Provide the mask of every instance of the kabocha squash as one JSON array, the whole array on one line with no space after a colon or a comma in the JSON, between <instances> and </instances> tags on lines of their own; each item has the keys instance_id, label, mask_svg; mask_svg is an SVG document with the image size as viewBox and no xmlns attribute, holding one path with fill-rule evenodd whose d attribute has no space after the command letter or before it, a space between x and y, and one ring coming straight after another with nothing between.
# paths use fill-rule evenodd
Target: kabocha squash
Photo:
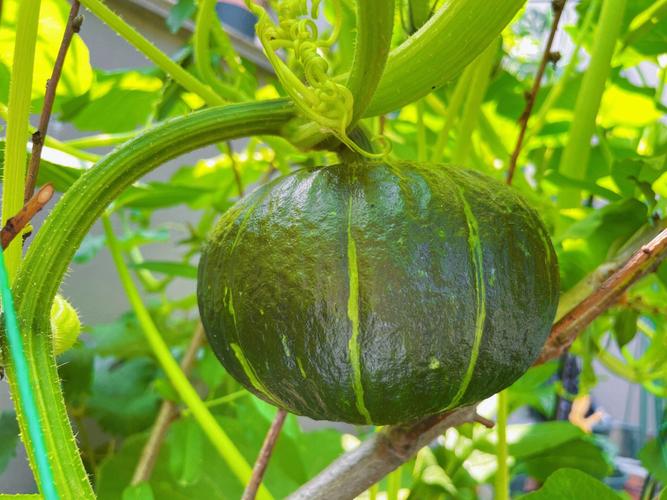
<instances>
[{"instance_id":1,"label":"kabocha squash","mask_svg":"<svg viewBox=\"0 0 667 500\"><path fill-rule=\"evenodd\" d=\"M559 279L556 257L548 235L535 212L510 188L478 173L450 166L412 163L390 163L356 160L333 166L303 169L264 185L223 214L204 249L199 267L198 295L201 317L211 346L227 370L249 390L261 398L293 413L314 418L354 423L392 424L406 422L481 400L505 388L522 375L536 358L550 330L558 301Z\"/></svg>"}]
</instances>

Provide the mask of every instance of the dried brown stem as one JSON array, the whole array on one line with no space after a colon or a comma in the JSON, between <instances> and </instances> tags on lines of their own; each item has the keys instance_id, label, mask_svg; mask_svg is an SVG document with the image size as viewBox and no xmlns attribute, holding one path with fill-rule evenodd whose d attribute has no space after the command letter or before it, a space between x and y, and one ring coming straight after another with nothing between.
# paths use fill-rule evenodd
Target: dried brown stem
<instances>
[{"instance_id":1,"label":"dried brown stem","mask_svg":"<svg viewBox=\"0 0 667 500\"><path fill-rule=\"evenodd\" d=\"M61 75L65 59L74 34L79 32L83 19L78 13L80 6L79 0L73 0L66 27L54 65L51 77L47 82L43 106L37 131L32 135L32 150L26 180L24 199L26 201L31 198L34 192L38 174L42 150L55 98L57 86Z\"/></svg>"},{"instance_id":2,"label":"dried brown stem","mask_svg":"<svg viewBox=\"0 0 667 500\"><path fill-rule=\"evenodd\" d=\"M259 487L261 483L270 458L283 426L287 413L284 409L278 409L276 416L268 431L257 459L254 465L250 482L247 485L241 500L254 500L256 496Z\"/></svg>"},{"instance_id":3,"label":"dried brown stem","mask_svg":"<svg viewBox=\"0 0 667 500\"><path fill-rule=\"evenodd\" d=\"M362 443L358 448L344 454L288 498L292 500L309 500L335 498L340 499L354 498L406 461L421 448L450 427L473 421L488 425L492 422L483 422L472 407L458 409L445 415L429 417L407 426L390 426L377 433ZM536 364L558 357L591 322L616 302L632 284L655 269L667 256L667 229L663 229L649 242L634 252L624 264L614 268L614 272L587 296L562 317L554 326L550 335Z\"/></svg>"},{"instance_id":4,"label":"dried brown stem","mask_svg":"<svg viewBox=\"0 0 667 500\"><path fill-rule=\"evenodd\" d=\"M50 200L54 193L54 187L49 183L43 186L40 190L29 199L17 215L7 220L5 225L0 232L0 236L2 248L6 249L11 242L28 224L35 214L41 210Z\"/></svg>"},{"instance_id":5,"label":"dried brown stem","mask_svg":"<svg viewBox=\"0 0 667 500\"><path fill-rule=\"evenodd\" d=\"M156 462L162 445L169 427L178 414L178 407L174 402L165 400L162 404L148 440L143 449L132 478L131 485L136 485L142 482L149 480ZM197 352L203 343L205 334L203 327L200 322L197 327L190 343L180 363L181 370L187 375L191 371L195 361Z\"/></svg>"},{"instance_id":6,"label":"dried brown stem","mask_svg":"<svg viewBox=\"0 0 667 500\"><path fill-rule=\"evenodd\" d=\"M531 91L527 95L525 108L519 119L520 129L516 144L511 157L508 170L507 183L511 185L525 136L529 119L535 104L536 100L547 65L551 61L557 60L552 50L553 43L564 8L565 4L567 0L552 0L552 9L554 13L554 17L551 28L543 54Z\"/></svg>"},{"instance_id":7,"label":"dried brown stem","mask_svg":"<svg viewBox=\"0 0 667 500\"><path fill-rule=\"evenodd\" d=\"M638 280L653 271L667 255L667 229L662 231L647 244L642 246L626 263L606 280L593 292L561 318L553 327L549 337L536 363L541 363L559 356L571 345L579 334L596 318L619 300L627 289Z\"/></svg>"}]
</instances>

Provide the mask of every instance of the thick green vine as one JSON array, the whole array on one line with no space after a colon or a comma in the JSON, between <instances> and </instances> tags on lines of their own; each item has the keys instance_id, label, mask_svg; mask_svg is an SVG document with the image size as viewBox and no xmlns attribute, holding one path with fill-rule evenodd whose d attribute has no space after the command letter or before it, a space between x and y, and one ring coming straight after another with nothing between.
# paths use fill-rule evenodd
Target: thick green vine
<instances>
[{"instance_id":1,"label":"thick green vine","mask_svg":"<svg viewBox=\"0 0 667 500\"><path fill-rule=\"evenodd\" d=\"M245 136L279 134L283 126L294 114L294 106L283 101L265 101L208 109L171 120L137 137L104 158L92 169L86 172L64 195L48 217L29 249L14 286L18 315L21 319L26 352L32 377L36 382L34 388L39 414L46 438L46 445L53 469L57 491L62 498L86 499L95 497L79 455L67 415L51 345L49 309L42 305L51 303L73 255L91 226L102 214L106 207L137 179L170 159L208 144ZM11 361L7 365L12 395L17 403L17 412L23 435L27 436L24 417L21 413L21 397L12 375L15 367ZM29 456L34 457L34 449L31 440L25 439Z\"/></svg>"}]
</instances>

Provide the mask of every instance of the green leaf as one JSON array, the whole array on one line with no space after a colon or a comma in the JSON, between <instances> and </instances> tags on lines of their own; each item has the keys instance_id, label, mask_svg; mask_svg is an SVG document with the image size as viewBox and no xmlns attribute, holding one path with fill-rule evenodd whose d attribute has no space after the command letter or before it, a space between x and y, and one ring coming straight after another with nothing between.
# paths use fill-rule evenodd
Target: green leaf
<instances>
[{"instance_id":1,"label":"green leaf","mask_svg":"<svg viewBox=\"0 0 667 500\"><path fill-rule=\"evenodd\" d=\"M519 460L542 454L550 454L549 450L560 447L565 444L585 437L584 432L576 426L566 421L550 421L546 422L523 424L512 424L507 426L507 439L510 455ZM496 434L492 433L486 439L478 441L477 448L487 453L496 454Z\"/></svg>"},{"instance_id":2,"label":"green leaf","mask_svg":"<svg viewBox=\"0 0 667 500\"><path fill-rule=\"evenodd\" d=\"M159 78L137 71L117 71L111 72L97 71L95 81L87 93L63 104L61 120L70 121L81 131L95 131L111 133L132 131L138 127L146 125L160 97L163 83Z\"/></svg>"},{"instance_id":3,"label":"green leaf","mask_svg":"<svg viewBox=\"0 0 667 500\"><path fill-rule=\"evenodd\" d=\"M170 9L169 14L166 20L166 24L170 32L173 33L177 33L184 23L186 21L191 18L198 8L194 0L178 0L176 4Z\"/></svg>"},{"instance_id":4,"label":"green leaf","mask_svg":"<svg viewBox=\"0 0 667 500\"><path fill-rule=\"evenodd\" d=\"M152 209L163 208L188 203L194 203L200 198L215 192L215 185L209 185L205 187L199 187L167 183L152 182L146 185L136 186L129 190L119 197L116 204L116 208L127 207L141 209Z\"/></svg>"},{"instance_id":5,"label":"green leaf","mask_svg":"<svg viewBox=\"0 0 667 500\"><path fill-rule=\"evenodd\" d=\"M537 491L518 497L522 500L559 500L567 498L575 499L618 500L623 498L603 483L587 474L575 469L569 468L563 468L550 475L542 487Z\"/></svg>"},{"instance_id":6,"label":"green leaf","mask_svg":"<svg viewBox=\"0 0 667 500\"><path fill-rule=\"evenodd\" d=\"M58 370L60 377L65 398L69 405L76 407L85 403L91 392L94 375L94 354L90 349L81 344L63 353L58 359Z\"/></svg>"},{"instance_id":7,"label":"green leaf","mask_svg":"<svg viewBox=\"0 0 667 500\"><path fill-rule=\"evenodd\" d=\"M2 472L7 466L10 461L15 455L18 442L19 429L14 412L2 412L0 415L0 472Z\"/></svg>"},{"instance_id":8,"label":"green leaf","mask_svg":"<svg viewBox=\"0 0 667 500\"><path fill-rule=\"evenodd\" d=\"M630 342L636 334L637 330L637 321L639 317L638 311L631 309L622 309L616 316L614 323L614 336L619 347L621 348Z\"/></svg>"},{"instance_id":9,"label":"green leaf","mask_svg":"<svg viewBox=\"0 0 667 500\"><path fill-rule=\"evenodd\" d=\"M97 235L87 234L81 245L77 250L72 261L78 264L83 264L89 262L105 247L106 239L104 235Z\"/></svg>"},{"instance_id":10,"label":"green leaf","mask_svg":"<svg viewBox=\"0 0 667 500\"><path fill-rule=\"evenodd\" d=\"M559 469L566 467L577 469L599 478L603 478L612 471L612 467L604 451L590 439L582 439L571 440L549 449L542 453L531 454L518 461L513 469L513 474L526 474L538 480L542 481Z\"/></svg>"},{"instance_id":11,"label":"green leaf","mask_svg":"<svg viewBox=\"0 0 667 500\"><path fill-rule=\"evenodd\" d=\"M558 367L558 363L554 361L532 367L508 389L509 403L511 408L517 408L523 405L529 405L536 409L546 416L553 413L555 402L555 386L550 382Z\"/></svg>"},{"instance_id":12,"label":"green leaf","mask_svg":"<svg viewBox=\"0 0 667 500\"><path fill-rule=\"evenodd\" d=\"M152 350L148 345L133 313L126 313L114 322L92 326L90 347L99 357L114 356L121 359L152 355ZM151 311L163 337L169 345L181 344L189 338L194 328L192 321L178 318L179 317L167 318L159 317L155 312Z\"/></svg>"},{"instance_id":13,"label":"green leaf","mask_svg":"<svg viewBox=\"0 0 667 500\"><path fill-rule=\"evenodd\" d=\"M138 358L124 362L117 366L112 365L97 370L93 387L93 392L88 401L88 408L91 416L97 419L103 429L113 434L122 435L129 435L148 428L153 422L159 402L157 395L150 389L152 382L157 374L157 367L153 361L145 358Z\"/></svg>"},{"instance_id":14,"label":"green leaf","mask_svg":"<svg viewBox=\"0 0 667 500\"><path fill-rule=\"evenodd\" d=\"M132 264L132 267L136 269L143 269L154 272L165 274L169 276L180 277L191 279L197 279L197 267L190 264L166 261L144 261L144 262Z\"/></svg>"},{"instance_id":15,"label":"green leaf","mask_svg":"<svg viewBox=\"0 0 667 500\"><path fill-rule=\"evenodd\" d=\"M39 18L39 29L35 54L35 60L32 84L32 96L34 108L38 110L42 105L38 103L43 98L45 83L50 77L64 31L70 8L69 2L65 0L42 0ZM81 37L75 36L68 50L56 93L57 97L75 97L87 92L93 80L93 75L89 60L89 52ZM0 81L5 83L0 85L0 97L3 103L7 103L4 87L8 81L8 70L12 65L15 41L16 12L20 0L5 0L2 13L2 30L0 35ZM55 103L56 110L60 105L62 99L56 98Z\"/></svg>"},{"instance_id":16,"label":"green leaf","mask_svg":"<svg viewBox=\"0 0 667 500\"><path fill-rule=\"evenodd\" d=\"M146 482L143 482L134 486L130 486L124 489L122 495L122 500L152 500L155 498L150 484Z\"/></svg>"},{"instance_id":17,"label":"green leaf","mask_svg":"<svg viewBox=\"0 0 667 500\"><path fill-rule=\"evenodd\" d=\"M664 483L667 483L667 458L663 452L663 448L660 443L659 438L654 438L647 442L639 453L639 457L643 466L654 476Z\"/></svg>"},{"instance_id":18,"label":"green leaf","mask_svg":"<svg viewBox=\"0 0 667 500\"><path fill-rule=\"evenodd\" d=\"M202 467L204 459L204 436L202 430L196 422L190 418L180 421L171 428L170 433L173 440L179 444L179 453L174 453L170 454L170 469L173 476L180 486L189 486L195 484L200 481L202 474Z\"/></svg>"}]
</instances>

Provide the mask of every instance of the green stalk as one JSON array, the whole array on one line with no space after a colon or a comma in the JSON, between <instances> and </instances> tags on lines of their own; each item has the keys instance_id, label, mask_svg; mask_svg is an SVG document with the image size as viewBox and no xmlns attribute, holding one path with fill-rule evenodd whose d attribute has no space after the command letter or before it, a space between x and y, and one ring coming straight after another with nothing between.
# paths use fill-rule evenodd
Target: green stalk
<instances>
[{"instance_id":1,"label":"green stalk","mask_svg":"<svg viewBox=\"0 0 667 500\"><path fill-rule=\"evenodd\" d=\"M1 221L3 227L7 220L17 214L23 206L25 185L27 151L26 142L28 131L32 83L40 4L41 0L22 0L18 8L12 70L9 93L6 141L2 186ZM22 239L19 235L4 252L10 283L13 281L20 263L22 254Z\"/></svg>"},{"instance_id":2,"label":"green stalk","mask_svg":"<svg viewBox=\"0 0 667 500\"><path fill-rule=\"evenodd\" d=\"M346 85L354 97L353 114L349 127L353 128L359 118L361 118L372 99L382 76L390 49L394 18L394 0L369 0L357 2L357 18L355 51L349 76Z\"/></svg>"},{"instance_id":3,"label":"green stalk","mask_svg":"<svg viewBox=\"0 0 667 500\"><path fill-rule=\"evenodd\" d=\"M496 429L497 437L497 470L495 480L495 500L507 500L510 498L509 491L509 472L507 435L506 435L508 415L508 402L507 391L503 389L498 395L498 404Z\"/></svg>"},{"instance_id":4,"label":"green stalk","mask_svg":"<svg viewBox=\"0 0 667 500\"><path fill-rule=\"evenodd\" d=\"M252 469L243 456L215 419L173 357L168 347L154 323L148 311L143 302L139 292L131 277L129 270L124 260L108 215L103 215L102 220L108 246L127 297L136 315L140 326L157 360L173 387L220 455L234 474L244 485L248 483L252 475ZM259 499L272 500L272 497L264 485L260 485L258 495Z\"/></svg>"},{"instance_id":5,"label":"green stalk","mask_svg":"<svg viewBox=\"0 0 667 500\"><path fill-rule=\"evenodd\" d=\"M488 0L459 0L445 2L420 30L391 52L381 80L365 116L373 116L387 113L415 101L450 81L485 50L498 36L526 1L524 0L496 0L490 8Z\"/></svg>"},{"instance_id":6,"label":"green stalk","mask_svg":"<svg viewBox=\"0 0 667 500\"><path fill-rule=\"evenodd\" d=\"M387 500L398 500L399 491L400 491L401 482L402 466L400 466L387 476Z\"/></svg>"},{"instance_id":7,"label":"green stalk","mask_svg":"<svg viewBox=\"0 0 667 500\"><path fill-rule=\"evenodd\" d=\"M140 34L110 9L100 0L80 0L83 5L118 34L183 87L187 90L198 95L210 106L220 105L225 103L224 99L215 93L211 88L200 81L161 51L151 42Z\"/></svg>"},{"instance_id":8,"label":"green stalk","mask_svg":"<svg viewBox=\"0 0 667 500\"><path fill-rule=\"evenodd\" d=\"M200 76L204 81L219 94L229 101L240 101L245 98L238 90L222 81L217 75L211 64L210 41L210 35L213 22L219 22L214 10L217 0L200 0L196 18L193 40L193 45L195 66Z\"/></svg>"},{"instance_id":9,"label":"green stalk","mask_svg":"<svg viewBox=\"0 0 667 500\"><path fill-rule=\"evenodd\" d=\"M619 35L626 7L627 0L605 0L602 9L598 26L594 36L595 42L589 65L585 73L580 90L578 94L568 140L562 155L558 172L565 176L581 180L586 177L587 166L590 155L590 144L595 128L597 115L605 88L611 69L611 62ZM564 208L578 207L580 203L580 190L576 188L564 188L560 194L559 205Z\"/></svg>"},{"instance_id":10,"label":"green stalk","mask_svg":"<svg viewBox=\"0 0 667 500\"><path fill-rule=\"evenodd\" d=\"M136 180L166 162L180 155L210 144L247 136L279 134L283 126L294 114L293 107L283 100L278 100L206 109L168 121L138 136L102 159L94 168L86 171L63 196L54 207L29 248L14 287L18 315L21 319L29 370L33 378L35 395L58 492L63 499L87 499L93 496L67 415L51 345L49 309L42 305L51 303L74 254L86 234L108 205ZM5 365L10 375L9 379L12 396L20 408L22 397L13 378L14 364L11 360ZM32 461L35 453L32 441L26 438L26 448ZM28 435L23 418L18 418L23 435Z\"/></svg>"},{"instance_id":11,"label":"green stalk","mask_svg":"<svg viewBox=\"0 0 667 500\"><path fill-rule=\"evenodd\" d=\"M443 128L439 132L432 154L431 161L435 163L442 161L444 153L449 137L452 128L457 116L466 96L466 93L469 88L470 82L474 68L474 64L470 64L464 71L459 78L453 92L447 107Z\"/></svg>"},{"instance_id":12,"label":"green stalk","mask_svg":"<svg viewBox=\"0 0 667 500\"><path fill-rule=\"evenodd\" d=\"M584 39L593 23L596 18L601 0L591 0L582 24L577 33L574 50L572 52L572 56L562 75L550 90L539 110L532 118L524 140L524 144L528 144L529 140L541 131L546 121L546 117L548 113L553 107L564 91L566 86L574 75L579 61L579 56L583 43Z\"/></svg>"},{"instance_id":13,"label":"green stalk","mask_svg":"<svg viewBox=\"0 0 667 500\"><path fill-rule=\"evenodd\" d=\"M472 135L476 127L482 103L490 81L492 67L495 60L498 45L492 42L473 64L472 78L468 86L468 93L458 131L456 148L453 155L452 162L461 165L466 165L472 144Z\"/></svg>"},{"instance_id":14,"label":"green stalk","mask_svg":"<svg viewBox=\"0 0 667 500\"><path fill-rule=\"evenodd\" d=\"M135 137L138 132L134 131L126 132L110 134L105 133L87 136L62 142L62 144L74 148L81 149L114 146L123 143ZM100 158L96 158L95 162Z\"/></svg>"},{"instance_id":15,"label":"green stalk","mask_svg":"<svg viewBox=\"0 0 667 500\"><path fill-rule=\"evenodd\" d=\"M417 136L417 153L418 161L422 162L426 161L427 157L426 130L424 122L424 102L420 100L416 104L417 118L416 122Z\"/></svg>"}]
</instances>

